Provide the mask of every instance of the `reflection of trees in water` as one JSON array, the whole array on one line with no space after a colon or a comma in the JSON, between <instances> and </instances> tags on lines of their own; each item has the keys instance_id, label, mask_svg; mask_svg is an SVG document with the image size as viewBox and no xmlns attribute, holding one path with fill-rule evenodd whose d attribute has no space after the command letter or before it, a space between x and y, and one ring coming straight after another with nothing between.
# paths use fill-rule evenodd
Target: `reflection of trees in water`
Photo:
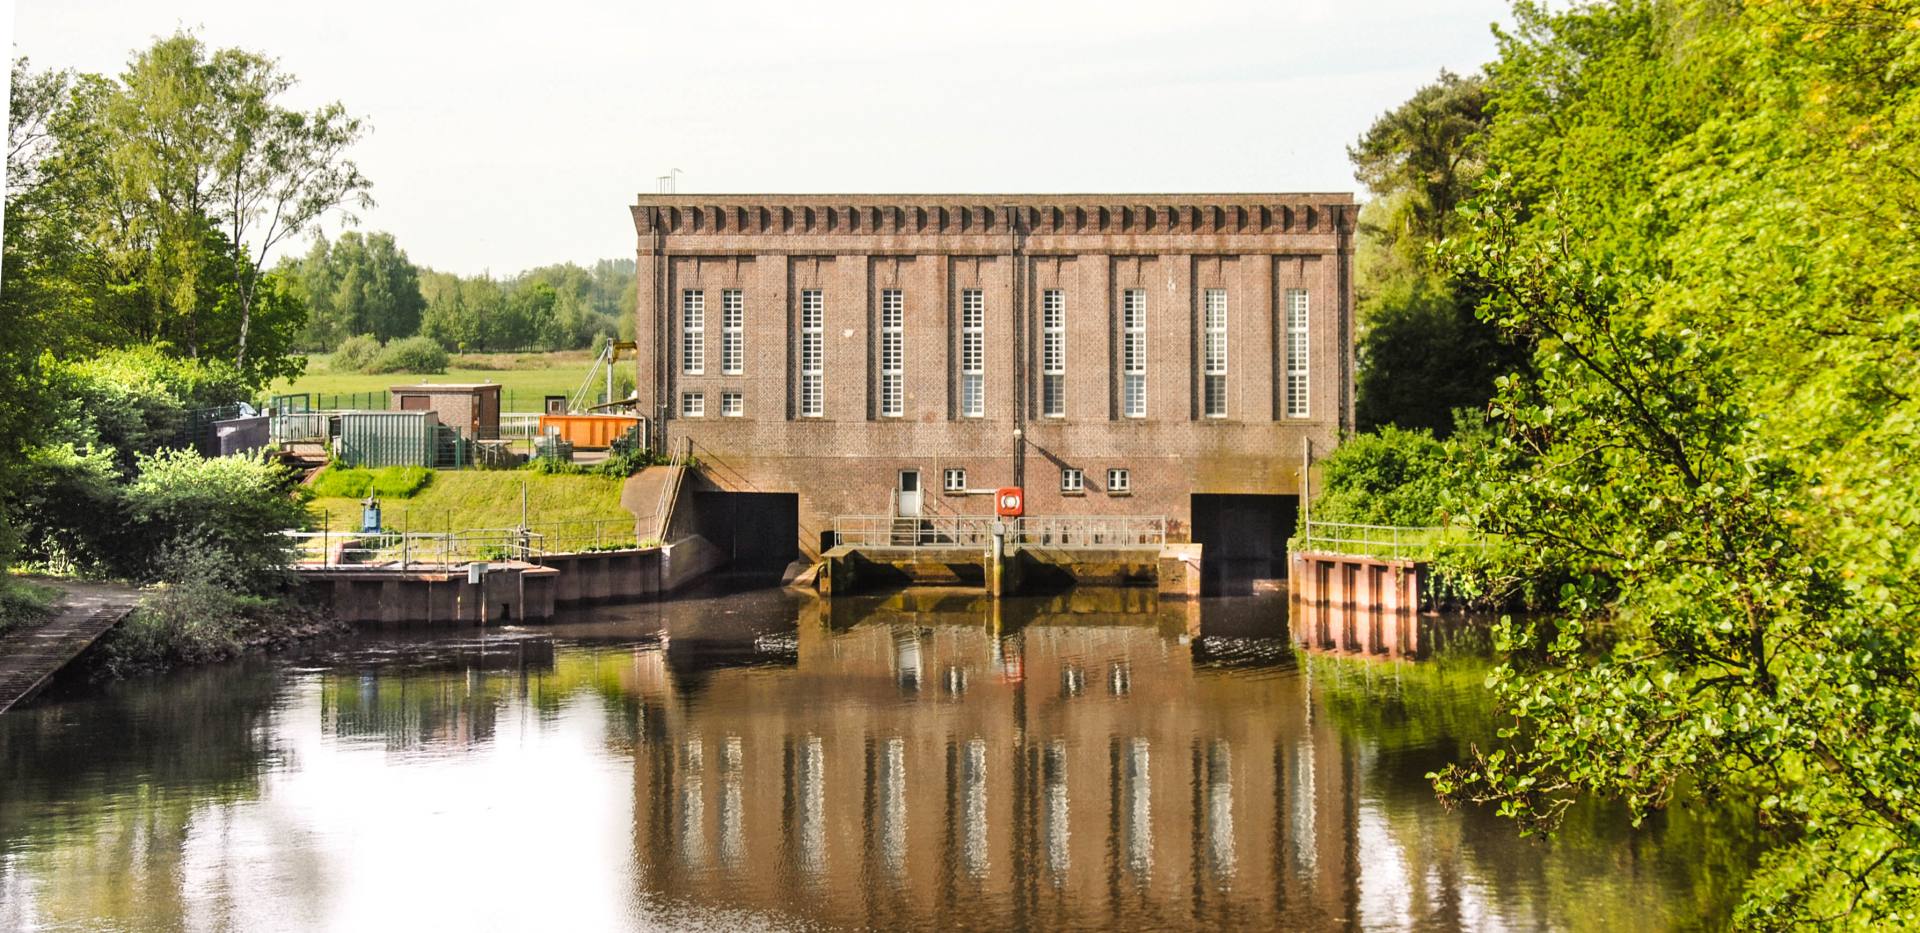
<instances>
[{"instance_id":1,"label":"reflection of trees in water","mask_svg":"<svg viewBox=\"0 0 1920 933\"><path fill-rule=\"evenodd\" d=\"M275 744L272 723L281 680L267 663L251 661L117 684L87 698L29 708L0 716L0 849L15 853L0 863L0 928L98 924L101 918L136 918L150 928L178 928L191 920L184 882L189 831L216 817L222 808L257 796L262 773L286 756Z\"/></svg>"},{"instance_id":2,"label":"reflection of trees in water","mask_svg":"<svg viewBox=\"0 0 1920 933\"><path fill-rule=\"evenodd\" d=\"M1314 677L1316 699L1339 729L1360 747L1366 785L1365 818L1378 821L1409 879L1408 911L1441 926L1454 925L1482 909L1487 892L1504 892L1504 909L1531 922L1575 929L1657 929L1715 925L1727 917L1760 849L1749 807L1676 796L1676 804L1635 830L1624 807L1591 798L1576 805L1553 840L1519 840L1514 825L1479 807L1440 812L1424 775L1464 756L1475 743L1487 748L1503 723L1483 685L1488 670L1483 640L1463 634L1451 642L1457 649L1424 662L1385 662L1314 656L1307 660Z\"/></svg>"}]
</instances>

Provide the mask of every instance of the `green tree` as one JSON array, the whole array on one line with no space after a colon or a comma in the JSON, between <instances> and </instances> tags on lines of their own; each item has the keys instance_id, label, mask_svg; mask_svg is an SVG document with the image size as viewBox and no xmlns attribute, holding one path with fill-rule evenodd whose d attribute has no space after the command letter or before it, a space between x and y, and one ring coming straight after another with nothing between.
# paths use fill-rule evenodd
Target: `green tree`
<instances>
[{"instance_id":1,"label":"green tree","mask_svg":"<svg viewBox=\"0 0 1920 933\"><path fill-rule=\"evenodd\" d=\"M295 80L263 55L236 49L209 50L195 37L182 31L136 54L118 80L84 75L54 123L56 151L45 163L60 180L62 207L76 218L93 260L92 298L123 331L143 339L175 341L188 356L224 355L258 382L286 374L297 364L283 353L288 340L277 334L264 341L275 348L265 355L255 331L263 298L284 312L290 293L261 268L276 246L316 224L323 215L371 205L366 180L344 153L365 130L336 103L304 113L279 104Z\"/></svg>"},{"instance_id":2,"label":"green tree","mask_svg":"<svg viewBox=\"0 0 1920 933\"><path fill-rule=\"evenodd\" d=\"M1452 431L1454 410L1484 408L1497 378L1524 365L1525 353L1473 313L1480 296L1433 266L1431 248L1456 231L1458 206L1473 195L1484 170L1488 96L1485 79L1443 71L1438 79L1377 120L1349 151L1357 176L1375 196L1362 211L1357 262L1358 304L1361 327L1355 416L1362 431L1388 426L1429 431L1443 438Z\"/></svg>"},{"instance_id":3,"label":"green tree","mask_svg":"<svg viewBox=\"0 0 1920 933\"><path fill-rule=\"evenodd\" d=\"M1617 796L1642 815L1689 791L1748 800L1778 834L1740 909L1743 925L1882 928L1920 923L1920 637L1914 579L1920 547L1906 530L1920 520L1920 257L1920 38L1908 9L1854 0L1731 7L1705 0L1621 1L1555 11L1523 3L1494 66L1488 167L1501 175L1475 206L1472 229L1447 249L1449 270L1488 295L1481 313L1535 350L1532 371L1506 381L1493 407L1505 433L1487 468L1459 477L1480 504L1473 518L1539 567L1571 571L1557 617L1517 619L1499 632L1512 657L1489 682L1517 723L1494 748L1436 776L1443 794L1491 802L1531 828L1551 829L1582 795Z\"/></svg>"},{"instance_id":4,"label":"green tree","mask_svg":"<svg viewBox=\"0 0 1920 933\"><path fill-rule=\"evenodd\" d=\"M365 235L350 230L331 243L319 237L303 260L284 259L277 272L297 283L297 291L306 301L310 313L300 346L310 350L331 350L353 334L371 334L384 341L418 334L426 301L421 292L419 272L389 233L376 232Z\"/></svg>"}]
</instances>

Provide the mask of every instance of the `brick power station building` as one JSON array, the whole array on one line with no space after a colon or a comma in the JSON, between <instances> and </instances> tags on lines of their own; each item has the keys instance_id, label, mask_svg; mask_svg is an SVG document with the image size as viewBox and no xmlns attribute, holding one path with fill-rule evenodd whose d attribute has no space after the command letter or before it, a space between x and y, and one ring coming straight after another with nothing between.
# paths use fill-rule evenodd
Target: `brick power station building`
<instances>
[{"instance_id":1,"label":"brick power station building","mask_svg":"<svg viewBox=\"0 0 1920 933\"><path fill-rule=\"evenodd\" d=\"M1164 515L1171 539L1203 542L1207 566L1265 576L1284 572L1284 541L1294 528L1305 447L1325 452L1351 424L1353 405L1352 236L1357 207L1347 194L1105 195L648 195L631 208L638 237L638 395L665 440L692 437L714 493L747 493L757 532L731 546L764 549L767 560L817 555L836 515L991 514L995 487L1022 486L1030 515Z\"/></svg>"}]
</instances>

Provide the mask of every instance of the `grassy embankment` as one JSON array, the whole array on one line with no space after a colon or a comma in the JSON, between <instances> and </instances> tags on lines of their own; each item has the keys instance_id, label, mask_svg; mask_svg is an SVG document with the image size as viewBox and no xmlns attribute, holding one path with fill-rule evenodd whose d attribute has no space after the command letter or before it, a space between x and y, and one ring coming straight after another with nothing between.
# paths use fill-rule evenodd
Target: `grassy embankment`
<instances>
[{"instance_id":1,"label":"grassy embankment","mask_svg":"<svg viewBox=\"0 0 1920 933\"><path fill-rule=\"evenodd\" d=\"M302 376L273 383L268 390L272 394L303 393L341 395L382 393L392 385L427 382L444 383L496 383L503 386L503 409L513 411L538 411L545 395L572 395L585 379L595 359L588 350L537 353L464 354L452 356L447 372L427 375L403 374L371 374L330 371L325 355L317 354L307 357L307 370Z\"/></svg>"},{"instance_id":2,"label":"grassy embankment","mask_svg":"<svg viewBox=\"0 0 1920 933\"><path fill-rule=\"evenodd\" d=\"M526 512L531 528L549 535L548 548L558 550L618 543L617 536L631 537L634 517L619 504L624 479L593 475L550 475L523 470L420 471L425 483L410 495L395 495L415 483L397 468L369 471L376 495L381 496L383 526L392 531L438 532L514 528L520 524L522 483L526 490ZM361 520L361 492L324 472L315 482L316 493L348 493L316 496L312 503L331 529L357 528ZM603 523L596 540L592 522Z\"/></svg>"}]
</instances>

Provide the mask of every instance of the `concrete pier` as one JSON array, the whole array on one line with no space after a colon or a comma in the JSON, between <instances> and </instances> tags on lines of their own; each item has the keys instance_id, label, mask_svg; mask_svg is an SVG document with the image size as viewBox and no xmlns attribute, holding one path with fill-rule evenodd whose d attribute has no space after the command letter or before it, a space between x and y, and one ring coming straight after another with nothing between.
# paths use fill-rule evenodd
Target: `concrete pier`
<instances>
[{"instance_id":1,"label":"concrete pier","mask_svg":"<svg viewBox=\"0 0 1920 933\"><path fill-rule=\"evenodd\" d=\"M1417 656L1423 651L1419 622L1420 598L1428 565L1410 560L1391 560L1326 552L1294 552L1290 557L1291 627L1295 641L1311 649L1370 655Z\"/></svg>"}]
</instances>

